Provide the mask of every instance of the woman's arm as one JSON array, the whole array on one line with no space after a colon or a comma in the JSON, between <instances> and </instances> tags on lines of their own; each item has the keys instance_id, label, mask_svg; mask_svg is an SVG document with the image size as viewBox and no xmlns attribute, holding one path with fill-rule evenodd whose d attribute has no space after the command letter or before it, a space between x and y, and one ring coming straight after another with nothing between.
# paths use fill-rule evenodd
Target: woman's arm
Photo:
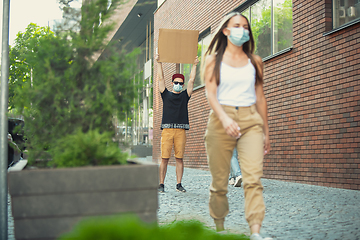
<instances>
[{"instance_id":1,"label":"woman's arm","mask_svg":"<svg viewBox=\"0 0 360 240\"><path fill-rule=\"evenodd\" d=\"M264 123L263 128L265 138L264 143L264 155L265 155L270 152L270 145L269 132L268 119L267 102L264 93L262 84L258 83L255 87L256 95L256 107L258 112L262 118ZM257 65L260 72L260 75L263 76L263 66L262 59L258 56L256 56L255 59Z\"/></svg>"},{"instance_id":2,"label":"woman's arm","mask_svg":"<svg viewBox=\"0 0 360 240\"><path fill-rule=\"evenodd\" d=\"M215 55L211 55L206 58L204 74L206 93L207 98L210 105L212 109L222 123L225 130L228 135L235 138L240 138L240 129L237 123L227 115L221 106L217 98L217 86L215 78L213 72L215 64Z\"/></svg>"}]
</instances>

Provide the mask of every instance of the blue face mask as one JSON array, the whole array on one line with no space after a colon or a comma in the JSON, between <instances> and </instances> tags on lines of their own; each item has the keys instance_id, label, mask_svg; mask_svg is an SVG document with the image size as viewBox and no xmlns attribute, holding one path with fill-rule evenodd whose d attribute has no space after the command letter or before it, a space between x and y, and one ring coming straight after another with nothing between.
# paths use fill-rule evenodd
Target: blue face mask
<instances>
[{"instance_id":1,"label":"blue face mask","mask_svg":"<svg viewBox=\"0 0 360 240\"><path fill-rule=\"evenodd\" d=\"M237 28L234 27L230 29L228 28L230 30L230 34L228 37L228 38L230 41L232 43L237 46L242 46L245 42L249 41L250 37L249 36L249 31L241 27L239 28Z\"/></svg>"},{"instance_id":2,"label":"blue face mask","mask_svg":"<svg viewBox=\"0 0 360 240\"><path fill-rule=\"evenodd\" d=\"M173 90L176 92L180 92L182 89L182 85L178 84L173 84Z\"/></svg>"}]
</instances>

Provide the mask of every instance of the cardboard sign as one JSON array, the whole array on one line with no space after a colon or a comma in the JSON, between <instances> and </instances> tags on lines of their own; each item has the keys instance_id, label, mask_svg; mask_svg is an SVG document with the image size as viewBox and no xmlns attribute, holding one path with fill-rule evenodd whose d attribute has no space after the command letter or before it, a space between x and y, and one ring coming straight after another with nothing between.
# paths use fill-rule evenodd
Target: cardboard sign
<instances>
[{"instance_id":1,"label":"cardboard sign","mask_svg":"<svg viewBox=\"0 0 360 240\"><path fill-rule=\"evenodd\" d=\"M197 56L198 41L199 31L195 30L190 30L168 29L159 29L159 37L158 46L159 62L180 63L189 64L193 64L196 56Z\"/></svg>"}]
</instances>

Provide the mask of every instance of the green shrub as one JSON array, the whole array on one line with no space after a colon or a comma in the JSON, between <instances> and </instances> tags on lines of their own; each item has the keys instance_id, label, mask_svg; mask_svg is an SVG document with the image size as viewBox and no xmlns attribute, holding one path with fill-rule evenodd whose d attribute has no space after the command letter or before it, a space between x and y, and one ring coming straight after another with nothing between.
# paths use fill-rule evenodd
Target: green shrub
<instances>
[{"instance_id":1,"label":"green shrub","mask_svg":"<svg viewBox=\"0 0 360 240\"><path fill-rule=\"evenodd\" d=\"M51 149L51 152L54 157L48 164L54 167L71 167L93 165L104 165L125 164L128 156L127 153L123 153L116 143L113 142L111 138L112 134L109 132L99 133L99 130L90 130L84 134L80 129L74 134L70 134L60 139L55 147Z\"/></svg>"},{"instance_id":2,"label":"green shrub","mask_svg":"<svg viewBox=\"0 0 360 240\"><path fill-rule=\"evenodd\" d=\"M219 234L207 227L202 223L195 220L179 221L164 225L159 226L155 223L150 224L142 222L139 218L133 215L122 215L122 216L98 218L93 218L84 220L77 225L72 232L66 234L59 238L61 240L80 239L79 240L155 240L218 240L246 240L250 239L246 235L228 234Z\"/></svg>"}]
</instances>

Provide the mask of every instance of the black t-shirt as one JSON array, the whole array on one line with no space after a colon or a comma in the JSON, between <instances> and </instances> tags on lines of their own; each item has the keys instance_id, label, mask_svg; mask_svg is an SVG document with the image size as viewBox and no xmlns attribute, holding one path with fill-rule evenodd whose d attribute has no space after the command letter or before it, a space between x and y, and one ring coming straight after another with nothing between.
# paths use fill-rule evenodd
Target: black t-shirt
<instances>
[{"instance_id":1,"label":"black t-shirt","mask_svg":"<svg viewBox=\"0 0 360 240\"><path fill-rule=\"evenodd\" d=\"M168 128L178 128L182 129L189 130L188 107L188 102L190 98L188 95L186 90L181 92L182 93L177 94L170 92L165 88L161 95L163 102L163 113L162 120L161 129Z\"/></svg>"}]
</instances>

